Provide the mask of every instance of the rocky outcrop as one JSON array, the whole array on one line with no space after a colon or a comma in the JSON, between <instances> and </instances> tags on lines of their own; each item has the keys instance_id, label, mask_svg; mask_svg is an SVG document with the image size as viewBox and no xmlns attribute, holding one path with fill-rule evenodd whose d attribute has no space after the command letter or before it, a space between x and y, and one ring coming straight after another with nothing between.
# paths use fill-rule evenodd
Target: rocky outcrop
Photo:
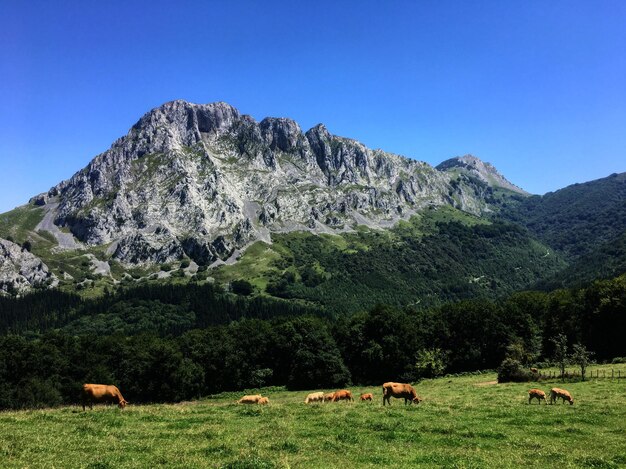
<instances>
[{"instance_id":1,"label":"rocky outcrop","mask_svg":"<svg viewBox=\"0 0 626 469\"><path fill-rule=\"evenodd\" d=\"M513 184L500 174L494 166L489 163L483 161L472 155L464 155L466 156L451 158L441 163L435 168L441 171L464 174L477 179L486 185L492 187L497 187L502 188L525 195L529 194L519 187Z\"/></svg>"},{"instance_id":2,"label":"rocky outcrop","mask_svg":"<svg viewBox=\"0 0 626 469\"><path fill-rule=\"evenodd\" d=\"M53 207L55 225L68 228L78 240L88 245L110 245L109 252L121 262L136 264L169 261L186 255L200 264L208 264L228 257L251 241L267 238L272 231L306 230L320 232L351 229L357 223L375 227L387 226L429 205L450 205L478 215L489 208L489 203L468 183L455 181L456 176L445 170L440 171L427 164L378 150L372 150L357 141L332 135L321 123L304 133L296 122L283 118L267 118L258 122L225 103L200 105L174 100L149 112L107 151L95 157L88 166L49 191L33 199L34 203L44 205L59 204Z\"/></svg>"},{"instance_id":3,"label":"rocky outcrop","mask_svg":"<svg viewBox=\"0 0 626 469\"><path fill-rule=\"evenodd\" d=\"M0 294L19 294L33 287L54 286L57 282L55 275L48 271L48 267L37 257L13 242L4 239L0 239Z\"/></svg>"}]
</instances>

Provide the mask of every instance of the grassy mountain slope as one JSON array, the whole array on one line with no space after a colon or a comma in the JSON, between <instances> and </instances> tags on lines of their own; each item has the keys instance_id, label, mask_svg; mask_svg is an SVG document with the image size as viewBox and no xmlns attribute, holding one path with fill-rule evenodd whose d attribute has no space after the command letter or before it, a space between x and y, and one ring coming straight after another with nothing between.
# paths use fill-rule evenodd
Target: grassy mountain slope
<instances>
[{"instance_id":1,"label":"grassy mountain slope","mask_svg":"<svg viewBox=\"0 0 626 469\"><path fill-rule=\"evenodd\" d=\"M451 300L476 297L494 298L523 288L564 268L564 261L538 242L529 237L526 231L512 224L494 223L451 209L433 209L385 231L364 229L338 236L297 233L275 234L271 245L259 242L248 249L236 264L219 267L211 274L219 281L225 283L240 279L248 280L261 292L284 298L299 298L323 305L336 311L351 311L368 308L377 303L400 305L415 303L429 305Z\"/></svg>"}]
</instances>

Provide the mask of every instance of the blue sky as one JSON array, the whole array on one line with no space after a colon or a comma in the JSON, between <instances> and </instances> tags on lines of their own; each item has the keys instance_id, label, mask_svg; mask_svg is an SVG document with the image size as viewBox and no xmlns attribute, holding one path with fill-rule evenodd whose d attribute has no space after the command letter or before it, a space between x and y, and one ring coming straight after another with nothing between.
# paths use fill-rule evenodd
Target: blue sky
<instances>
[{"instance_id":1,"label":"blue sky","mask_svg":"<svg viewBox=\"0 0 626 469\"><path fill-rule=\"evenodd\" d=\"M323 121L332 133L358 139L367 145L436 164L450 157L471 153L494 164L507 178L531 192L541 193L626 170L626 1L437 1L195 2L94 2L36 2L0 0L0 213L9 210L75 173L122 135L149 109L176 98L199 103L226 101L252 117L281 116L293 118L305 129Z\"/></svg>"}]
</instances>

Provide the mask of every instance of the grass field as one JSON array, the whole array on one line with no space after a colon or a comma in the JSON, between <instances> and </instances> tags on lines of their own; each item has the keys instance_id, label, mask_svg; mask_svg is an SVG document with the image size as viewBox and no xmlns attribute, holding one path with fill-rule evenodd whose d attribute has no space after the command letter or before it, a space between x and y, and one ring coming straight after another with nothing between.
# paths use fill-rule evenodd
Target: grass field
<instances>
[{"instance_id":1,"label":"grass field","mask_svg":"<svg viewBox=\"0 0 626 469\"><path fill-rule=\"evenodd\" d=\"M537 386L547 391L555 385L571 390L576 405L528 405L526 391L537 384L490 384L495 374L426 380L415 387L425 400L417 406L405 406L397 399L391 407L383 407L380 387L352 388L353 393L373 392L376 399L373 403L334 403L306 405L302 402L308 392L290 392L279 389L261 391L272 400L268 407L235 405L234 401L241 393L225 394L201 401L171 405L128 406L123 412L114 407L97 406L94 411L83 412L77 407L0 413L0 467L92 468L155 467L299 468L410 467L626 467L626 380L601 379L575 383L542 382Z\"/></svg>"}]
</instances>

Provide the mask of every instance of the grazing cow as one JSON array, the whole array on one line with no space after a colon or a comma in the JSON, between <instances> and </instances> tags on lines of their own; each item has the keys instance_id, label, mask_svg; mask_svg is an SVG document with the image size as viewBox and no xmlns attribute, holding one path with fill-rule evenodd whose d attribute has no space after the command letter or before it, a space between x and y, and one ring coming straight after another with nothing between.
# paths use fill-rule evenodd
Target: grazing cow
<instances>
[{"instance_id":1,"label":"grazing cow","mask_svg":"<svg viewBox=\"0 0 626 469\"><path fill-rule=\"evenodd\" d=\"M81 397L83 410L88 402L90 409L93 409L93 403L115 403L122 409L128 404L117 387L113 385L91 384L83 384Z\"/></svg>"},{"instance_id":2,"label":"grazing cow","mask_svg":"<svg viewBox=\"0 0 626 469\"><path fill-rule=\"evenodd\" d=\"M354 401L353 400L352 393L348 390L339 390L335 392L332 398L332 402L336 402L342 400Z\"/></svg>"},{"instance_id":3,"label":"grazing cow","mask_svg":"<svg viewBox=\"0 0 626 469\"><path fill-rule=\"evenodd\" d=\"M323 402L324 400L324 392L317 392L313 393L309 393L305 399L305 404L311 403L314 402Z\"/></svg>"},{"instance_id":4,"label":"grazing cow","mask_svg":"<svg viewBox=\"0 0 626 469\"><path fill-rule=\"evenodd\" d=\"M531 389L528 391L529 399L529 403L530 405L532 399L535 398L537 399L540 405L542 400L546 402L547 405L547 401L545 392L539 389Z\"/></svg>"},{"instance_id":5,"label":"grazing cow","mask_svg":"<svg viewBox=\"0 0 626 469\"><path fill-rule=\"evenodd\" d=\"M241 398L241 399L236 402L239 404L257 404L262 397L261 395L246 395Z\"/></svg>"},{"instance_id":6,"label":"grazing cow","mask_svg":"<svg viewBox=\"0 0 626 469\"><path fill-rule=\"evenodd\" d=\"M538 373L538 369L533 367L534 368L530 368L530 371L533 373Z\"/></svg>"},{"instance_id":7,"label":"grazing cow","mask_svg":"<svg viewBox=\"0 0 626 469\"><path fill-rule=\"evenodd\" d=\"M324 394L324 399L323 397L324 402L332 401L332 400L334 396L334 392L332 392Z\"/></svg>"},{"instance_id":8,"label":"grazing cow","mask_svg":"<svg viewBox=\"0 0 626 469\"><path fill-rule=\"evenodd\" d=\"M562 403L568 401L572 405L574 404L574 400L569 392L565 390L557 388L552 388L550 392L550 400L551 404L555 404L559 397L562 399Z\"/></svg>"},{"instance_id":9,"label":"grazing cow","mask_svg":"<svg viewBox=\"0 0 626 469\"><path fill-rule=\"evenodd\" d=\"M265 405L269 404L269 398L267 397L263 397L257 401L258 405Z\"/></svg>"},{"instance_id":10,"label":"grazing cow","mask_svg":"<svg viewBox=\"0 0 626 469\"><path fill-rule=\"evenodd\" d=\"M383 383L383 405L387 404L391 405L390 399L391 397L398 398L405 398L405 405L414 403L417 404L422 400L416 393L413 387L409 384L391 382Z\"/></svg>"},{"instance_id":11,"label":"grazing cow","mask_svg":"<svg viewBox=\"0 0 626 469\"><path fill-rule=\"evenodd\" d=\"M360 401L373 401L373 394L371 393L365 393L360 395Z\"/></svg>"}]
</instances>

